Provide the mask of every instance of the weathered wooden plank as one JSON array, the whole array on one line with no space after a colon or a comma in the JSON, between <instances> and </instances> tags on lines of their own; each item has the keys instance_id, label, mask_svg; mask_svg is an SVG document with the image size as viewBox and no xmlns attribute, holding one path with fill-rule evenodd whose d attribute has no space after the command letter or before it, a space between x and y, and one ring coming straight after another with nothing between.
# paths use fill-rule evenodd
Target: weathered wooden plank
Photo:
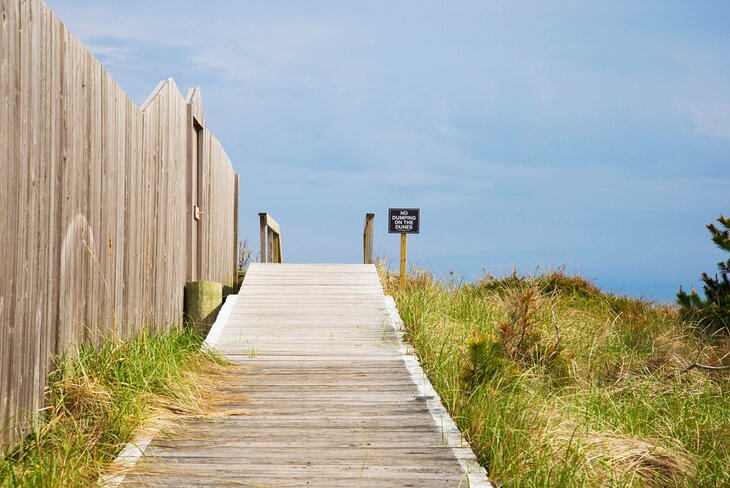
<instances>
[{"instance_id":1,"label":"weathered wooden plank","mask_svg":"<svg viewBox=\"0 0 730 488\"><path fill-rule=\"evenodd\" d=\"M171 435L154 438L127 484L147 483L171 487L187 476L186 483L198 485L229 483L240 485L347 486L359 480L366 486L466 486L464 472L434 423L426 401L407 370L390 323L383 293L372 266L290 265L251 265L234 307L215 347L231 361L244 366L221 389L216 409L239 411L239 415L210 417L186 422ZM348 283L348 274L365 277Z\"/></svg>"},{"instance_id":2,"label":"weathered wooden plank","mask_svg":"<svg viewBox=\"0 0 730 488\"><path fill-rule=\"evenodd\" d=\"M37 74L40 86L37 100L38 122L35 139L33 159L37 160L38 170L37 190L44 196L37 201L36 218L39 226L36 231L37 249L34 266L33 279L34 293L36 297L36 305L33 316L33 330L35 346L33 357L33 384L30 396L33 412L42 407L42 399L35 392L45 389L47 373L47 363L42 359L48 355L48 329L43 319L48 311L48 303L50 295L48 287L49 273L48 268L53 264L49 262L50 244L54 236L50 219L53 197L52 175L54 162L52 155L52 142L51 138L53 117L52 84L52 37L50 12L42 7L40 0L36 6L36 13L39 17L37 36L35 43L38 47L40 61Z\"/></svg>"},{"instance_id":3,"label":"weathered wooden plank","mask_svg":"<svg viewBox=\"0 0 730 488\"><path fill-rule=\"evenodd\" d=\"M15 159L11 136L15 120L12 106L16 97L14 80L15 52L13 39L14 35L15 17L13 10L16 6L15 2L0 2L0 45L8 47L0 50L0 125L6 129L0 131L0 205L7 209L11 203L11 162ZM12 406L8 401L8 394L11 387L9 372L11 362L10 303L11 285L10 270L11 262L8 249L12 249L14 243L10 232L0 232L0 275L9 278L0 280L0 425L8 425ZM3 212L0 216L0 223L3 229L10 229L12 212ZM7 441L10 433L0 429L0 445Z\"/></svg>"},{"instance_id":4,"label":"weathered wooden plank","mask_svg":"<svg viewBox=\"0 0 730 488\"><path fill-rule=\"evenodd\" d=\"M110 130L116 130L116 143L113 149L114 157L115 183L114 187L115 205L113 217L114 221L112 232L113 236L113 271L114 275L113 286L113 297L114 306L112 312L112 323L116 336L123 338L129 337L123 326L124 315L124 260L126 253L127 242L125 240L125 194L127 177L126 170L126 150L127 142L130 137L130 128L127 116L125 98L121 89L110 76L110 82L113 88L114 111Z\"/></svg>"},{"instance_id":5,"label":"weathered wooden plank","mask_svg":"<svg viewBox=\"0 0 730 488\"><path fill-rule=\"evenodd\" d=\"M19 234L19 246L16 253L20 268L18 279L19 312L16 317L21 349L27 352L17 361L20 367L14 369L13 378L23 387L18 396L18 402L23 408L17 413L25 418L31 413L33 388L32 389L33 354L36 349L33 332L32 301L36 298L33 288L33 273L34 256L37 245L34 239L38 224L34 209L36 202L32 197L37 179L37 167L34 157L34 135L35 125L38 121L37 104L37 92L30 87L37 82L37 67L40 62L37 49L33 49L37 35L37 24L32 21L34 14L33 0L21 2L21 17L23 21L20 39L21 47L21 98L20 155L21 170L18 181L18 203L13 207L20 217Z\"/></svg>"},{"instance_id":6,"label":"weathered wooden plank","mask_svg":"<svg viewBox=\"0 0 730 488\"><path fill-rule=\"evenodd\" d=\"M3 144L0 148L2 155L2 176L0 184L4 190L0 196L4 208L13 208L17 203L17 183L20 166L19 162L20 56L19 29L20 15L18 2L0 2L2 6L3 22L0 55L3 59L1 81L3 114L0 120L3 124ZM2 330L0 346L0 420L5 426L18 414L17 393L18 385L13 376L16 357L14 353L19 345L17 326L15 316L17 308L16 295L18 263L15 259L15 250L19 244L17 230L19 223L19 216L17 212L3 212L3 239L2 254L4 282L0 288L2 295L0 307L0 326ZM0 442L14 434L12 427L0 435Z\"/></svg>"}]
</instances>

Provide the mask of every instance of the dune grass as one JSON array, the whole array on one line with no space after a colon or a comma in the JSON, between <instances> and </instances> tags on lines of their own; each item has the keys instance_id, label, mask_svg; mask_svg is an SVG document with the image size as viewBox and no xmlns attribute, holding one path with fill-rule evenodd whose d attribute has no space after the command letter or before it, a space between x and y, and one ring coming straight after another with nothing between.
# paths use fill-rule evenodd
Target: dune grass
<instances>
[{"instance_id":1,"label":"dune grass","mask_svg":"<svg viewBox=\"0 0 730 488\"><path fill-rule=\"evenodd\" d=\"M730 340L725 336L706 336L701 329L681 322L675 307L604 293L587 280L558 271L530 277L512 275L469 284L447 283L433 279L427 272L412 273L406 293L397 288L397 277L381 269L381 277L387 292L394 296L410 340L436 390L497 486L643 486L669 487L730 486L730 373L685 368L694 361L715 365L730 364Z\"/></svg>"},{"instance_id":2,"label":"dune grass","mask_svg":"<svg viewBox=\"0 0 730 488\"><path fill-rule=\"evenodd\" d=\"M73 361L59 360L57 369L51 375L47 392L47 407L36 420L31 432L15 449L0 460L0 486L92 486L137 429L150 419L163 413L194 414L200 410L207 391L201 380L201 375L213 372L223 363L217 355L201 350L202 338L188 328L175 326L165 333L144 332L125 342L111 340L97 348L83 347Z\"/></svg>"}]
</instances>

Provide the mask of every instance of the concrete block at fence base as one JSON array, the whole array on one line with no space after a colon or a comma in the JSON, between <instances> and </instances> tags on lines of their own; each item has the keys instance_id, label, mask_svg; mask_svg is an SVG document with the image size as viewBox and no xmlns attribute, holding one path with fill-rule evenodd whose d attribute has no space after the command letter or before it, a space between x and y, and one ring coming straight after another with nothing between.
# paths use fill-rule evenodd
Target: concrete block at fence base
<instances>
[{"instance_id":1,"label":"concrete block at fence base","mask_svg":"<svg viewBox=\"0 0 730 488\"><path fill-rule=\"evenodd\" d=\"M205 336L214 322L222 303L222 293L223 289L222 284L216 282L204 281L196 281L186 283L185 288L185 312L197 332Z\"/></svg>"}]
</instances>

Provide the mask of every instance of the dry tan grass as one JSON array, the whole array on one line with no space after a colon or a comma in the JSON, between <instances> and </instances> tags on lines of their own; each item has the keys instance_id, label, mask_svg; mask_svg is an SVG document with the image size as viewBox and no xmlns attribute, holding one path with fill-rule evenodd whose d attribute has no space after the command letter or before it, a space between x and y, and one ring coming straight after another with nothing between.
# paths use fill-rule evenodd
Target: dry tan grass
<instances>
[{"instance_id":1,"label":"dry tan grass","mask_svg":"<svg viewBox=\"0 0 730 488\"><path fill-rule=\"evenodd\" d=\"M578 426L570 421L563 421L548 431L546 435L556 447L556 452L562 454L569 447L577 451L584 460L584 468L592 472L593 479L622 479L629 485L639 484L651 487L685 487L696 471L696 460L681 444L674 442L669 448L663 442L645 437L640 438L606 430L596 430Z\"/></svg>"},{"instance_id":2,"label":"dry tan grass","mask_svg":"<svg viewBox=\"0 0 730 488\"><path fill-rule=\"evenodd\" d=\"M237 384L237 377L251 368L243 366L218 364L207 362L203 362L194 368L195 372L189 372L190 380L180 387L187 391L182 402L168 396L155 395L150 401L146 421L136 432L134 438L138 439L154 436L170 439L189 430L190 426L189 421L250 415L250 411L240 408L231 408L232 405L238 405L250 401L247 397L224 392L222 389ZM104 468L102 477L106 479L133 474L151 474L150 466L135 464L130 466L128 461L116 459Z\"/></svg>"}]
</instances>

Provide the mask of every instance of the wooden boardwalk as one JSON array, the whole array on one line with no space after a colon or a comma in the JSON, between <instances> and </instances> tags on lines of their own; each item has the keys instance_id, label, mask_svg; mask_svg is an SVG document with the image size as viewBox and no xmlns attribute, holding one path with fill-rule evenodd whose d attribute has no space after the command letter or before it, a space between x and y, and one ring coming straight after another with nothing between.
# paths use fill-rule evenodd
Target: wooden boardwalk
<instances>
[{"instance_id":1,"label":"wooden boardwalk","mask_svg":"<svg viewBox=\"0 0 730 488\"><path fill-rule=\"evenodd\" d=\"M444 487L489 486L472 480L470 485L466 475L429 410L427 401L406 367L383 292L373 265L323 265L253 264L222 330L214 331L217 349L233 362L247 366L225 390L231 399L246 398L245 402L228 401L225 408L244 408L246 415L190 421L173 439L158 435L147 447L134 475L127 475L124 486L210 486L217 485L270 487L297 486L342 487L357 485L369 487Z\"/></svg>"}]
</instances>

